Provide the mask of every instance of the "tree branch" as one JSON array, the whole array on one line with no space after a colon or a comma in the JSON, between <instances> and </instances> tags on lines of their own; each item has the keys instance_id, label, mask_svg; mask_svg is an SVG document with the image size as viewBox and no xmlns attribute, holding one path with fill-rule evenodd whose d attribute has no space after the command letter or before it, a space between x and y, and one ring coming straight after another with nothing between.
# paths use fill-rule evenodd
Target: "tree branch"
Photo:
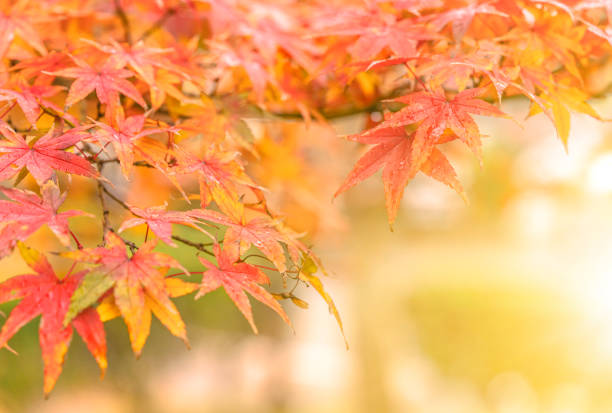
<instances>
[{"instance_id":1,"label":"tree branch","mask_svg":"<svg viewBox=\"0 0 612 413\"><path fill-rule=\"evenodd\" d=\"M102 219L103 225L103 246L105 243L105 236L111 229L109 218L110 211L106 205L106 201L104 197L104 193L106 191L101 181L98 180L97 185L99 198L102 209L103 221Z\"/></svg>"},{"instance_id":2,"label":"tree branch","mask_svg":"<svg viewBox=\"0 0 612 413\"><path fill-rule=\"evenodd\" d=\"M214 244L212 242L208 243L198 243L181 237L176 235L172 235L172 239L194 248L209 255L214 257L214 253L205 248ZM103 192L107 194L114 201L137 217L140 216L133 211L132 211L126 203L112 193L104 186L99 182L99 187L101 187Z\"/></svg>"},{"instance_id":3,"label":"tree branch","mask_svg":"<svg viewBox=\"0 0 612 413\"><path fill-rule=\"evenodd\" d=\"M165 12L153 25L146 30L142 34L138 40L144 40L155 32L160 29L167 19L176 14L177 10L176 8L168 8Z\"/></svg>"},{"instance_id":4,"label":"tree branch","mask_svg":"<svg viewBox=\"0 0 612 413\"><path fill-rule=\"evenodd\" d=\"M133 166L149 168L154 168L156 167L144 161L136 161L132 163ZM101 163L99 164L114 163L119 163L119 159L117 158L111 158L109 159L97 160L96 162Z\"/></svg>"},{"instance_id":5,"label":"tree branch","mask_svg":"<svg viewBox=\"0 0 612 413\"><path fill-rule=\"evenodd\" d=\"M131 45L132 44L132 40L130 24L127 16L120 3L121 0L114 0L115 8L117 17L119 18L123 27L124 33L124 38L127 43Z\"/></svg>"},{"instance_id":6,"label":"tree branch","mask_svg":"<svg viewBox=\"0 0 612 413\"><path fill-rule=\"evenodd\" d=\"M213 245L213 243L197 243L181 237L180 236L172 235L172 239L173 239L184 244L192 247L211 256L215 256L213 252L210 251L205 247Z\"/></svg>"},{"instance_id":7,"label":"tree branch","mask_svg":"<svg viewBox=\"0 0 612 413\"><path fill-rule=\"evenodd\" d=\"M112 193L99 181L99 186L103 189L101 190L105 193L113 200L125 209L133 214L133 215L138 216L138 215L133 212L126 203Z\"/></svg>"}]
</instances>

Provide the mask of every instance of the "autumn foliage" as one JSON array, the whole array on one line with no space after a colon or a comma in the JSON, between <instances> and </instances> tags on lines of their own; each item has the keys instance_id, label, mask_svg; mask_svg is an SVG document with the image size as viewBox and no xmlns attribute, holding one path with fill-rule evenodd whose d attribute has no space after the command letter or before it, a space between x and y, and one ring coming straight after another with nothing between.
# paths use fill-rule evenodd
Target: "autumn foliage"
<instances>
[{"instance_id":1,"label":"autumn foliage","mask_svg":"<svg viewBox=\"0 0 612 413\"><path fill-rule=\"evenodd\" d=\"M195 299L222 287L257 333L248 295L269 307L291 326L280 300L307 305L292 293L299 282L312 286L323 297L342 329L339 313L316 273L325 273L319 259L283 219L283 212L269 203L270 191L249 172L265 165L279 148L262 146L252 128L255 121L295 122L303 119L307 126L354 113L385 113L362 132L345 138L367 146L344 182L337 182L336 197L381 170L389 223L394 223L406 184L420 172L442 182L466 198L459 178L444 153L443 144L458 139L481 161L481 135L474 115L509 118L497 105L501 98L522 95L531 102L530 115L542 113L551 120L562 143L567 145L572 111L600 118L586 100L606 90L592 78L607 66L612 48L612 2L604 0L334 0L330 1L266 0L4 0L0 2L0 150L0 193L0 258L19 250L32 273L12 276L0 285L0 302L20 300L7 317L0 333L0 346L12 350L8 341L22 326L40 314L40 343L45 368L44 392L49 393L57 381L74 329L84 340L103 373L107 366L104 322L120 316L125 321L134 353L139 356L147 339L153 314L176 337L188 343L186 327L172 299L195 292ZM181 244L198 256L200 269L189 271L177 259L156 250L160 242L174 248ZM58 239L59 245L41 253L23 244L42 227L48 227ZM66 210L62 203L76 190L97 200L98 206L89 210ZM68 225L74 216L89 217L99 228L93 236ZM55 273L47 257L71 262L68 272ZM146 203L145 191L158 191L166 197L166 204ZM123 236L129 228L147 228L137 243ZM289 284L286 291L268 291L271 276ZM192 228L189 236L177 233L176 227Z\"/></svg>"}]
</instances>

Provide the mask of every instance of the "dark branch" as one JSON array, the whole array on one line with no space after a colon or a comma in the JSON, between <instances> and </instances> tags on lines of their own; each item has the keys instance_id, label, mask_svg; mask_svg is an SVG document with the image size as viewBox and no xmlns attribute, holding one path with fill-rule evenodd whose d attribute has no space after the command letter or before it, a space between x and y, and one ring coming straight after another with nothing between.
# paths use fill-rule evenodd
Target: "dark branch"
<instances>
[{"instance_id":1,"label":"dark branch","mask_svg":"<svg viewBox=\"0 0 612 413\"><path fill-rule=\"evenodd\" d=\"M123 27L124 33L124 39L128 44L132 44L132 40L130 24L127 16L120 3L120 0L114 0L115 8L117 17L119 18Z\"/></svg>"},{"instance_id":2,"label":"dark branch","mask_svg":"<svg viewBox=\"0 0 612 413\"><path fill-rule=\"evenodd\" d=\"M101 181L97 181L98 194L99 198L102 209L103 221L103 245L105 242L105 237L107 232L111 230L109 219L110 210L108 209L104 195L105 189Z\"/></svg>"},{"instance_id":3,"label":"dark branch","mask_svg":"<svg viewBox=\"0 0 612 413\"><path fill-rule=\"evenodd\" d=\"M105 193L113 200L125 209L135 215L139 216L133 212L126 203L109 191L106 187L102 185L100 181L99 182L99 187L101 187L103 192Z\"/></svg>"},{"instance_id":4,"label":"dark branch","mask_svg":"<svg viewBox=\"0 0 612 413\"><path fill-rule=\"evenodd\" d=\"M205 248L214 244L212 243L199 243L188 240L179 236L173 235L172 238L173 239L184 244L192 247L196 249L209 255L214 257L214 253Z\"/></svg>"},{"instance_id":5,"label":"dark branch","mask_svg":"<svg viewBox=\"0 0 612 413\"><path fill-rule=\"evenodd\" d=\"M139 40L144 40L161 28L165 21L176 13L178 9L172 8L168 8L165 12L159 19L140 36Z\"/></svg>"},{"instance_id":6,"label":"dark branch","mask_svg":"<svg viewBox=\"0 0 612 413\"><path fill-rule=\"evenodd\" d=\"M154 168L156 167L144 161L136 161L132 163L133 166L149 168ZM103 164L110 163L119 163L119 159L117 158L111 158L109 159L97 160L97 163Z\"/></svg>"}]
</instances>

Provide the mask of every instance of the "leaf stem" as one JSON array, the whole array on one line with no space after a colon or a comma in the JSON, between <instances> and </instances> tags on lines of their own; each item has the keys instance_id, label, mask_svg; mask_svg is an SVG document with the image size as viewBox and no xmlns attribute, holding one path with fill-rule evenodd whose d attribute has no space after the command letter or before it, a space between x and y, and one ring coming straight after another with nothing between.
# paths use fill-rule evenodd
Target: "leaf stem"
<instances>
[{"instance_id":1,"label":"leaf stem","mask_svg":"<svg viewBox=\"0 0 612 413\"><path fill-rule=\"evenodd\" d=\"M82 249L83 248L82 244L81 244L76 236L71 229L69 232L71 236L75 242L77 246L78 249Z\"/></svg>"},{"instance_id":2,"label":"leaf stem","mask_svg":"<svg viewBox=\"0 0 612 413\"><path fill-rule=\"evenodd\" d=\"M9 105L9 106L1 115L0 113L0 118L4 118L15 106L17 103L16 101Z\"/></svg>"}]
</instances>

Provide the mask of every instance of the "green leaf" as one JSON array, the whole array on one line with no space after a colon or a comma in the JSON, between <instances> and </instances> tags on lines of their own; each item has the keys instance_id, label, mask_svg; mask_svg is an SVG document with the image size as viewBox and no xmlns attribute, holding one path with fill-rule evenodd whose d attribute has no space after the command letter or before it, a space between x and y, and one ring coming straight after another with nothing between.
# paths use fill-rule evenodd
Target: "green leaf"
<instances>
[{"instance_id":1,"label":"green leaf","mask_svg":"<svg viewBox=\"0 0 612 413\"><path fill-rule=\"evenodd\" d=\"M71 298L70 305L64 320L64 325L67 326L80 312L89 307L94 303L107 291L113 286L115 281L105 273L95 271L87 274L83 279Z\"/></svg>"}]
</instances>

